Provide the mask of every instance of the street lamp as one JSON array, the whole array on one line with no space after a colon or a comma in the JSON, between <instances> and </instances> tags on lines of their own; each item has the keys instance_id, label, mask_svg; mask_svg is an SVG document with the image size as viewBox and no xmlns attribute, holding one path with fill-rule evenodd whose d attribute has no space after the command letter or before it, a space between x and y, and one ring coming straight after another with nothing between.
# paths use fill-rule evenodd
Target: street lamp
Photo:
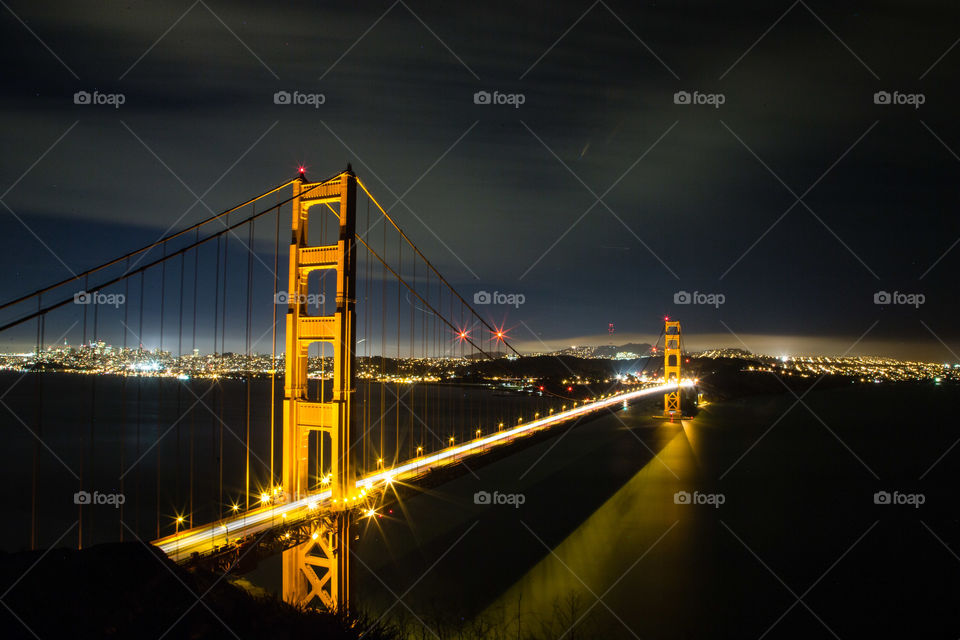
<instances>
[{"instance_id":1,"label":"street lamp","mask_svg":"<svg viewBox=\"0 0 960 640\"><path fill-rule=\"evenodd\" d=\"M235 515L239 511L240 507L239 504L235 503L231 506L231 508ZM246 511L243 518L243 520L242 525L240 526L245 527L245 521Z\"/></svg>"}]
</instances>

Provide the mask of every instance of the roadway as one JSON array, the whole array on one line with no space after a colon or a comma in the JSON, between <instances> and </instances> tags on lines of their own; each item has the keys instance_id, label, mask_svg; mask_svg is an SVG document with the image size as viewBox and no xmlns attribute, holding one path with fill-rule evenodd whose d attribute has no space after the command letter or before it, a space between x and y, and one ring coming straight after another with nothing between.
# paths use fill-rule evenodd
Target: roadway
<instances>
[{"instance_id":1,"label":"roadway","mask_svg":"<svg viewBox=\"0 0 960 640\"><path fill-rule=\"evenodd\" d=\"M413 479L433 469L454 464L472 455L485 452L491 448L508 444L522 437L617 405L664 393L675 388L677 384L663 384L605 397L510 428L505 428L490 435L478 437L460 445L455 445L430 454L412 459L394 467L365 475L356 482L357 488L369 493L384 490L390 483ZM174 561L187 560L194 552L205 555L219 548L279 526L295 524L315 517L319 511L330 507L331 492L328 488L294 501L272 503L208 524L184 530L152 542ZM681 385L692 386L694 381L684 380Z\"/></svg>"}]
</instances>

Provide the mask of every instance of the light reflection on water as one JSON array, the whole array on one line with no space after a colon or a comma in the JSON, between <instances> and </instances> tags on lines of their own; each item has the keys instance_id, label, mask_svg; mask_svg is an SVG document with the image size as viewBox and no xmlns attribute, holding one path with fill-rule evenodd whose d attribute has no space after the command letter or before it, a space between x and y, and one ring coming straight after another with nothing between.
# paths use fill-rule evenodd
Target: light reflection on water
<instances>
[{"instance_id":1,"label":"light reflection on water","mask_svg":"<svg viewBox=\"0 0 960 640\"><path fill-rule=\"evenodd\" d=\"M631 603L639 594L637 577L648 573L654 566L643 562L654 545L675 554L684 552L685 541L678 530L681 513L687 517L690 507L674 503L674 494L688 484L682 480L695 471L696 461L687 435L680 430L660 452L559 544L550 551L531 569L495 600L480 617L498 615L501 611L519 612L522 627L536 629L559 625L566 626L583 616L580 625L593 629L621 625L607 607L617 612L630 611ZM671 583L670 575L659 574L657 580L660 593L644 594L658 598L679 588L679 583ZM537 535L536 523L525 523L531 530L531 535ZM625 620L626 625L634 626L635 620ZM618 630L629 635L624 627Z\"/></svg>"}]
</instances>

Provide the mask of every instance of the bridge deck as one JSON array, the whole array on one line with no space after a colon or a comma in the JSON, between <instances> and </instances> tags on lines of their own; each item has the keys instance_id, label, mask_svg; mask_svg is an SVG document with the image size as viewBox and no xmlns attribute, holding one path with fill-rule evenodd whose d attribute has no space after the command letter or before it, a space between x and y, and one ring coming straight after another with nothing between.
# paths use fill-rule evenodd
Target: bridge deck
<instances>
[{"instance_id":1,"label":"bridge deck","mask_svg":"<svg viewBox=\"0 0 960 640\"><path fill-rule=\"evenodd\" d=\"M187 529L152 542L176 561L188 559L194 552L205 555L245 538L256 535L275 527L307 521L330 507L331 490L313 492L306 497L287 503L270 504L205 525ZM662 384L611 396L594 401L526 423L471 440L464 444L451 446L434 453L409 460L394 467L366 475L357 481L357 487L370 491L382 490L390 482L410 480L433 469L453 464L494 447L507 444L527 435L607 408L614 405L664 393L675 388L677 384ZM688 386L693 383L685 380L681 385Z\"/></svg>"}]
</instances>

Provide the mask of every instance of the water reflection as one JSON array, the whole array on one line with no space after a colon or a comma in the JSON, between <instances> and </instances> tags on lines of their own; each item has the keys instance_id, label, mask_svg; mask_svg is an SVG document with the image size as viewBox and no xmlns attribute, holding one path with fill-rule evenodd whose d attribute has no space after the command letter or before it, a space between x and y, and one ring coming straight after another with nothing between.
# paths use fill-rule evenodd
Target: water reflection
<instances>
[{"instance_id":1,"label":"water reflection","mask_svg":"<svg viewBox=\"0 0 960 640\"><path fill-rule=\"evenodd\" d=\"M691 511L689 505L675 504L674 493L687 487L698 466L691 442L692 429L688 425L677 432L664 448L553 550L544 549L544 558L494 601L480 617L502 617L504 610L513 612L523 635L549 635L556 632L558 624L575 625L573 631L587 629L593 634L605 629L613 637L634 635L625 628L639 626L635 602L638 597L660 600L672 593L682 598L683 582L675 565L664 571L665 557L684 553L689 542L683 531L688 528L679 524L682 516L687 519ZM538 536L535 523L525 523L533 536ZM657 574L656 584L652 584L643 577ZM663 425L674 431L677 425Z\"/></svg>"}]
</instances>

